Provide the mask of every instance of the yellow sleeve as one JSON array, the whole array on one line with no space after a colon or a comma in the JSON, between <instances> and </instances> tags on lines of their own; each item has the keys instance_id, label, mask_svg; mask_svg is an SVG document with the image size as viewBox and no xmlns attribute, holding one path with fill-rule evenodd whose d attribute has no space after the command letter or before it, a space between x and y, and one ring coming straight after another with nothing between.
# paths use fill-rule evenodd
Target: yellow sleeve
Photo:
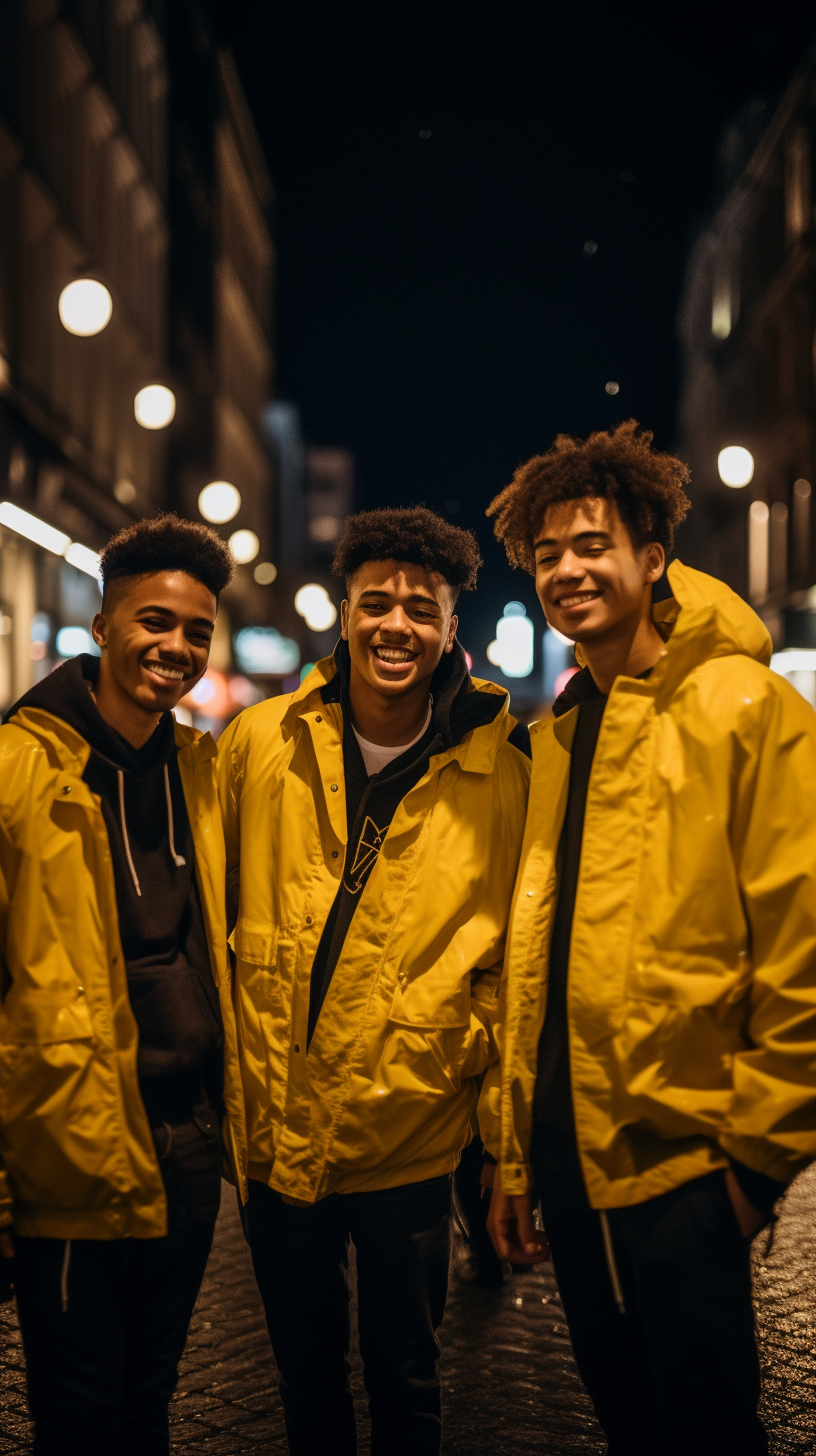
<instances>
[{"instance_id":1,"label":"yellow sleeve","mask_svg":"<svg viewBox=\"0 0 816 1456\"><path fill-rule=\"evenodd\" d=\"M770 686L755 733L739 745L743 765L735 791L732 843L751 938L746 950L751 964L749 1011L744 1031L747 1046L733 1058L733 1102L720 1140L725 1152L757 1171L786 1183L816 1156L816 715L796 691L779 677Z\"/></svg>"},{"instance_id":2,"label":"yellow sleeve","mask_svg":"<svg viewBox=\"0 0 816 1456\"><path fill-rule=\"evenodd\" d=\"M218 794L224 834L226 858L226 887L227 933L231 935L237 919L239 878L240 870L240 837L239 810L242 756L240 752L241 736L239 725L241 720L239 716L225 731L219 741L216 768Z\"/></svg>"}]
</instances>

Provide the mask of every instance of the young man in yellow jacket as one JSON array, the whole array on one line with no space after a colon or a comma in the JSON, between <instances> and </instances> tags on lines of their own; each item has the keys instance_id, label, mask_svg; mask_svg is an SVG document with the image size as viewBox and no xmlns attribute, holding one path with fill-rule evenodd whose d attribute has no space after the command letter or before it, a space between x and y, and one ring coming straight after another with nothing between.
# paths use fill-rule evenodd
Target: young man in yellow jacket
<instances>
[{"instance_id":1,"label":"young man in yellow jacket","mask_svg":"<svg viewBox=\"0 0 816 1456\"><path fill-rule=\"evenodd\" d=\"M0 733L0 1251L13 1276L23 1340L36 1456L165 1456L169 1449L167 1409L209 1251L220 1197L222 1159L245 1191L245 1134L224 921L224 849L210 737L174 723L171 710L206 670L219 593L232 576L230 552L212 531L170 515L121 531L102 552L103 601L91 629L102 656L81 655L51 673L12 708Z\"/></svg>"},{"instance_id":2,"label":"young man in yellow jacket","mask_svg":"<svg viewBox=\"0 0 816 1456\"><path fill-rule=\"evenodd\" d=\"M768 669L772 642L761 620L724 584L675 562L668 570L669 599L653 602L675 526L687 512L686 467L653 449L631 422L582 442L560 437L549 452L526 463L491 508L511 562L532 571L547 622L576 642L581 669L555 704L553 718L534 726L530 804L508 941L507 976L498 1025L502 1072L485 1089L479 1115L484 1138L500 1165L489 1220L500 1255L531 1264L547 1254L533 1223L533 1202L538 1199L578 1363L614 1456L753 1456L768 1449L757 1411L759 1376L752 1315L749 1248L786 1185L816 1152L816 716L789 684Z\"/></svg>"},{"instance_id":3,"label":"young man in yellow jacket","mask_svg":"<svg viewBox=\"0 0 816 1456\"><path fill-rule=\"evenodd\" d=\"M508 714L505 691L471 678L455 633L457 591L474 587L479 558L475 540L423 508L362 513L349 521L334 564L347 583L340 643L293 694L247 710L218 744L229 875L239 896L235 930L236 1004L248 1121L249 1157L248 1237L280 1375L290 1451L296 1456L350 1456L358 1448L348 1376L349 1321L346 1269L349 1238L355 1243L361 1350L371 1407L373 1456L431 1456L439 1451L441 1426L436 1333L444 1311L450 1249L451 1176L468 1136L480 1076L495 1057L492 1021L527 798L527 735Z\"/></svg>"}]
</instances>

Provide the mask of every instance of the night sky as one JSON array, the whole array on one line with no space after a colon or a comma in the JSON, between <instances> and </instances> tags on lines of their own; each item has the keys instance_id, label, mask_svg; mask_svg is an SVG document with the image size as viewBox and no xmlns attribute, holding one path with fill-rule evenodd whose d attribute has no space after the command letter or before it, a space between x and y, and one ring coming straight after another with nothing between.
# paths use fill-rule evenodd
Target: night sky
<instances>
[{"instance_id":1,"label":"night sky","mask_svg":"<svg viewBox=\"0 0 816 1456\"><path fill-rule=\"evenodd\" d=\"M219 0L218 22L238 64L277 193L276 393L301 408L307 441L351 448L357 460L358 506L424 502L477 531L486 563L478 596L460 599L461 637L480 665L505 600L516 596L537 613L531 578L508 571L483 510L522 459L548 447L557 431L582 434L633 415L673 448L678 384L677 303L688 246L715 199L717 142L725 121L758 96L774 106L814 33L811 3L605 4L322 4Z\"/></svg>"}]
</instances>

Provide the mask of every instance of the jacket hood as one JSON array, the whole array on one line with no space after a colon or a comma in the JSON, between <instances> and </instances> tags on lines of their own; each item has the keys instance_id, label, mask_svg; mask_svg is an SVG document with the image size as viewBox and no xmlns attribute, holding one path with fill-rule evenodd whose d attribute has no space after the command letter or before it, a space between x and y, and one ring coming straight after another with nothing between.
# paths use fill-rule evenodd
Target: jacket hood
<instances>
[{"instance_id":1,"label":"jacket hood","mask_svg":"<svg viewBox=\"0 0 816 1456\"><path fill-rule=\"evenodd\" d=\"M171 713L164 713L157 728L142 748L135 748L102 718L91 693L99 673L99 659L89 654L80 654L56 669L26 693L9 709L4 721L9 722L20 712L29 709L40 709L65 722L86 741L95 754L111 767L127 773L141 775L169 761L175 750L174 719Z\"/></svg>"},{"instance_id":2,"label":"jacket hood","mask_svg":"<svg viewBox=\"0 0 816 1456\"><path fill-rule=\"evenodd\" d=\"M666 652L649 677L649 685L656 691L675 690L681 681L705 661L735 655L747 656L768 667L773 649L772 639L765 625L749 605L721 580L675 561L668 568L667 577L673 596L655 604L653 614L656 625L666 640ZM576 660L584 667L584 659L579 645L576 649Z\"/></svg>"}]
</instances>

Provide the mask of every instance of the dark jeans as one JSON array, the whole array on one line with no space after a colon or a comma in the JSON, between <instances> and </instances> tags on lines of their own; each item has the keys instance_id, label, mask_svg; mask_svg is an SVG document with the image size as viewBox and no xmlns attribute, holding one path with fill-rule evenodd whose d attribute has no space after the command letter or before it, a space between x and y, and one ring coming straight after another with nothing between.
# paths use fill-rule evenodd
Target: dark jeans
<instances>
[{"instance_id":1,"label":"dark jeans","mask_svg":"<svg viewBox=\"0 0 816 1456\"><path fill-rule=\"evenodd\" d=\"M359 1338L372 1421L371 1456L438 1456L441 1440L441 1405L436 1363L440 1349L434 1333L442 1321L446 1301L450 1248L451 1179L448 1175L388 1190L330 1196L308 1207L287 1205L279 1194L252 1180L246 1218L247 1236L278 1370L291 1456L356 1456L357 1438L348 1367L350 1331L347 1255L350 1239L356 1250Z\"/></svg>"},{"instance_id":2,"label":"dark jeans","mask_svg":"<svg viewBox=\"0 0 816 1456\"><path fill-rule=\"evenodd\" d=\"M155 1134L168 1196L169 1232L164 1238L70 1241L66 1262L66 1240L16 1237L15 1287L27 1369L29 1405L35 1427L34 1456L166 1456L169 1451L168 1412L188 1328L209 1255L220 1196L220 1141L216 1124L203 1122L161 1129Z\"/></svg>"},{"instance_id":3,"label":"dark jeans","mask_svg":"<svg viewBox=\"0 0 816 1456\"><path fill-rule=\"evenodd\" d=\"M749 1242L740 1235L722 1172L713 1173L644 1203L608 1212L608 1227L626 1313L621 1313L614 1296L599 1214L590 1208L581 1182L542 1171L538 1176L544 1223L578 1367L607 1438L610 1456L767 1456L767 1440L757 1414L760 1380L751 1294Z\"/></svg>"}]
</instances>

